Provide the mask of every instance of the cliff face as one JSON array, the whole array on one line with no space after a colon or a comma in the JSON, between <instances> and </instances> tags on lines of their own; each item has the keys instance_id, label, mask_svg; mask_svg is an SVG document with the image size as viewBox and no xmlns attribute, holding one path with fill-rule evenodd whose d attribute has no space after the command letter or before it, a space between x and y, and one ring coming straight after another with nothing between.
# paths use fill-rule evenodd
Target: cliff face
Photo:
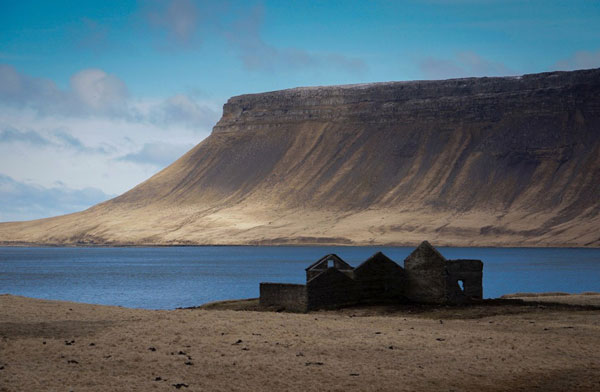
<instances>
[{"instance_id":1,"label":"cliff face","mask_svg":"<svg viewBox=\"0 0 600 392\"><path fill-rule=\"evenodd\" d=\"M600 246L600 69L528 75L516 78L482 78L303 88L233 97L225 104L223 116L208 138L160 173L121 196L77 214L31 222L0 224L0 242L144 244L265 244L276 243L413 244L425 238L443 245Z\"/></svg>"}]
</instances>

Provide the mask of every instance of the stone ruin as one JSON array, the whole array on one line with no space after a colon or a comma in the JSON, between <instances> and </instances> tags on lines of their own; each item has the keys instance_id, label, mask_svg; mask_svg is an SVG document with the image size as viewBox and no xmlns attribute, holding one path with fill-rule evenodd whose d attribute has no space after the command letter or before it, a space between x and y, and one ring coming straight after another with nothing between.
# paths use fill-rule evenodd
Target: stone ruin
<instances>
[{"instance_id":1,"label":"stone ruin","mask_svg":"<svg viewBox=\"0 0 600 392\"><path fill-rule=\"evenodd\" d=\"M260 306L277 307L292 311L306 311L325 308L333 308L350 305L376 303L412 303L439 304L462 304L480 300L483 296L482 281L483 261L466 259L448 260L425 240L404 260L404 269L379 251L355 268L351 266L335 254L326 255L306 268L306 284L260 283Z\"/></svg>"}]
</instances>

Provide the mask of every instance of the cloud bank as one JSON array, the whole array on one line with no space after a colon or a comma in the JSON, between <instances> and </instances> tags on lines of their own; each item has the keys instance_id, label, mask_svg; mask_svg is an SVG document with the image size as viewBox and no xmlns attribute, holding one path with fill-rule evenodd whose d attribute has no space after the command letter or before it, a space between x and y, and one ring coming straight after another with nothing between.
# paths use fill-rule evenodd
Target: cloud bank
<instances>
[{"instance_id":1,"label":"cloud bank","mask_svg":"<svg viewBox=\"0 0 600 392\"><path fill-rule=\"evenodd\" d=\"M166 35L166 39L172 44L184 47L188 47L199 42L198 32L200 20L200 10L198 6L194 1L188 0L172 0L170 1L146 1L143 5L142 13L145 20L151 27L162 32Z\"/></svg>"},{"instance_id":2,"label":"cloud bank","mask_svg":"<svg viewBox=\"0 0 600 392\"><path fill-rule=\"evenodd\" d=\"M131 99L126 84L116 76L97 68L84 69L72 75L67 89L61 89L51 80L32 77L7 64L0 64L0 105L31 109L43 116L86 117L90 116L123 119L130 122L154 124L163 126L174 122L193 128L206 128L215 124L220 114L213 106L203 104L184 94L178 94L168 98L161 102L145 102Z\"/></svg>"},{"instance_id":3,"label":"cloud bank","mask_svg":"<svg viewBox=\"0 0 600 392\"><path fill-rule=\"evenodd\" d=\"M456 54L453 58L449 59L430 57L426 57L419 61L418 66L419 70L427 79L440 79L470 77L493 76L506 76L513 75L516 73L502 63L489 60L472 51L464 51Z\"/></svg>"},{"instance_id":4,"label":"cloud bank","mask_svg":"<svg viewBox=\"0 0 600 392\"><path fill-rule=\"evenodd\" d=\"M51 80L29 76L18 71L13 66L6 64L0 64L0 103L7 105L32 108L43 115L56 114L71 116L98 115L123 116L127 115L124 105L128 97L126 84L117 77L99 69L85 69L71 76L68 90L62 90Z\"/></svg>"},{"instance_id":5,"label":"cloud bank","mask_svg":"<svg viewBox=\"0 0 600 392\"><path fill-rule=\"evenodd\" d=\"M45 137L41 135L37 132L31 130L25 131L20 131L16 129L11 127L7 127L7 128L0 130L0 143L24 143L29 144L35 146L47 146L53 143Z\"/></svg>"},{"instance_id":6,"label":"cloud bank","mask_svg":"<svg viewBox=\"0 0 600 392\"><path fill-rule=\"evenodd\" d=\"M0 174L0 210L0 221L8 221L37 219L80 211L96 204L115 196L107 194L96 188L73 189L59 183L49 188L34 184L17 181L6 175Z\"/></svg>"},{"instance_id":7,"label":"cloud bank","mask_svg":"<svg viewBox=\"0 0 600 392\"><path fill-rule=\"evenodd\" d=\"M328 68L352 74L364 74L368 69L367 63L360 58L348 56L337 52L318 53L295 47L279 48L263 40L260 33L264 23L264 8L260 3L250 7L246 6L239 10L234 10L230 6L200 1L180 0L160 1L148 1L143 4L142 18L158 35L164 46L172 50L196 50L202 43L202 34L215 34L224 38L237 55L246 70L259 72L278 72Z\"/></svg>"},{"instance_id":8,"label":"cloud bank","mask_svg":"<svg viewBox=\"0 0 600 392\"><path fill-rule=\"evenodd\" d=\"M133 98L125 83L115 75L97 68L84 69L71 75L67 88L58 87L52 80L30 76L7 64L0 66L0 170L4 192L0 194L0 220L20 220L44 217L71 212L89 207L110 194L119 194L148 178L178 158L209 134L220 115L220 103L198 100L193 95L177 94L164 98ZM25 197L28 191L32 196Z\"/></svg>"},{"instance_id":9,"label":"cloud bank","mask_svg":"<svg viewBox=\"0 0 600 392\"><path fill-rule=\"evenodd\" d=\"M123 161L160 166L160 167L164 167L172 163L193 147L191 144L177 145L166 143L146 143L140 150L118 158L118 160Z\"/></svg>"},{"instance_id":10,"label":"cloud bank","mask_svg":"<svg viewBox=\"0 0 600 392\"><path fill-rule=\"evenodd\" d=\"M595 51L578 51L569 57L564 59L559 60L555 65L555 69L569 71L569 70L586 69L596 68L600 67L600 50Z\"/></svg>"},{"instance_id":11,"label":"cloud bank","mask_svg":"<svg viewBox=\"0 0 600 392\"><path fill-rule=\"evenodd\" d=\"M36 147L48 147L66 149L71 149L76 152L85 153L91 153L108 154L106 147L90 147L86 145L79 139L64 130L59 129L48 132L47 135L37 131L31 130L22 131L9 126L0 130L0 144L7 144L18 143L25 144Z\"/></svg>"},{"instance_id":12,"label":"cloud bank","mask_svg":"<svg viewBox=\"0 0 600 392\"><path fill-rule=\"evenodd\" d=\"M226 31L225 34L231 44L236 48L244 66L250 71L273 71L290 70L309 68L333 68L350 73L359 74L366 72L368 68L367 64L361 59L346 56L342 54L333 52L327 53L316 53L297 48L278 48L265 42L261 37L260 30L264 23L264 9L260 5L252 8L245 17L238 19L230 30Z\"/></svg>"}]
</instances>

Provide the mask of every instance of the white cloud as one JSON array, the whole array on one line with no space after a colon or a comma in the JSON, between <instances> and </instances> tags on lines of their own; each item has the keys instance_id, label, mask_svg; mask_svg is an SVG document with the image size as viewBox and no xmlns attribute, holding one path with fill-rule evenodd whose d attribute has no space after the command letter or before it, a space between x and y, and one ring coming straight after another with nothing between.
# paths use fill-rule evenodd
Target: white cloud
<instances>
[{"instance_id":1,"label":"white cloud","mask_svg":"<svg viewBox=\"0 0 600 392\"><path fill-rule=\"evenodd\" d=\"M128 92L125 83L115 76L108 74L102 70L98 69L85 69L73 75L70 80L70 85L75 98L89 108L96 112L113 111L121 110L128 96Z\"/></svg>"},{"instance_id":2,"label":"white cloud","mask_svg":"<svg viewBox=\"0 0 600 392\"><path fill-rule=\"evenodd\" d=\"M112 44L109 40L109 32L110 34L109 26L101 23L99 21L84 17L81 19L81 23L73 28L71 32L71 36L76 37L76 43L78 47L96 51L109 48Z\"/></svg>"},{"instance_id":3,"label":"white cloud","mask_svg":"<svg viewBox=\"0 0 600 392\"><path fill-rule=\"evenodd\" d=\"M37 132L31 130L21 131L12 127L8 126L3 129L0 129L0 143L25 143L30 144L36 146L47 146L53 143L45 137L41 135Z\"/></svg>"},{"instance_id":4,"label":"white cloud","mask_svg":"<svg viewBox=\"0 0 600 392\"><path fill-rule=\"evenodd\" d=\"M244 65L248 70L257 71L267 71L300 70L308 68L333 68L345 72L356 74L360 74L369 70L367 65L361 58L350 57L340 53L331 52L327 53L316 53L293 47L285 48L278 48L265 42L261 37L260 33L264 17L264 11L262 6L255 6L243 17L239 18L231 29L225 32L231 44L238 50L238 54Z\"/></svg>"},{"instance_id":5,"label":"white cloud","mask_svg":"<svg viewBox=\"0 0 600 392\"><path fill-rule=\"evenodd\" d=\"M0 64L0 103L5 103L17 106L28 106L44 112L47 110L53 111L59 109L68 99L67 95L58 88L55 83L48 79L36 78L20 73L12 66L5 64Z\"/></svg>"},{"instance_id":6,"label":"white cloud","mask_svg":"<svg viewBox=\"0 0 600 392\"><path fill-rule=\"evenodd\" d=\"M492 76L505 76L514 75L515 72L502 63L489 60L472 51L459 52L451 59L428 57L421 59L418 64L419 69L426 79L440 79L469 77Z\"/></svg>"},{"instance_id":7,"label":"white cloud","mask_svg":"<svg viewBox=\"0 0 600 392\"><path fill-rule=\"evenodd\" d=\"M209 134L220 113L221 103L198 100L189 95L179 94L163 99L133 98L128 95L126 84L117 77L99 69L86 69L72 75L69 88L61 89L50 80L32 77L9 66L0 66L0 172L16 183L26 184L33 183L45 189L64 188L73 190L90 188L99 189L105 194L120 194L145 180L178 158ZM64 213L67 209L53 209L50 204L31 204L32 212L27 218ZM0 193L0 205L12 205L16 202L7 193ZM17 219L4 212L0 219ZM12 182L4 180L4 187L17 186ZM25 217L24 208L18 215ZM20 187L22 191L35 189ZM73 197L82 194L70 192Z\"/></svg>"},{"instance_id":8,"label":"white cloud","mask_svg":"<svg viewBox=\"0 0 600 392\"><path fill-rule=\"evenodd\" d=\"M200 10L196 3L190 0L172 0L168 1L146 1L142 12L145 19L153 28L162 30L166 33L166 37L171 44L175 44L182 47L188 47L200 39L198 34L200 19Z\"/></svg>"},{"instance_id":9,"label":"white cloud","mask_svg":"<svg viewBox=\"0 0 600 392\"><path fill-rule=\"evenodd\" d=\"M76 152L87 153L94 153L107 154L108 152L106 148L102 146L92 148L86 145L79 139L63 129L57 129L46 132L42 132L31 130L19 130L10 126L3 127L0 123L0 144L8 144L19 143L41 148L61 148L71 149Z\"/></svg>"},{"instance_id":10,"label":"white cloud","mask_svg":"<svg viewBox=\"0 0 600 392\"><path fill-rule=\"evenodd\" d=\"M515 74L514 72L501 62L492 61L484 58L476 53L471 51L463 51L465 52L460 52L456 55L458 63L469 72L478 76L502 76Z\"/></svg>"},{"instance_id":11,"label":"white cloud","mask_svg":"<svg viewBox=\"0 0 600 392\"><path fill-rule=\"evenodd\" d=\"M71 76L70 89L62 90L51 80L33 77L19 72L12 66L0 63L0 103L5 105L30 108L42 115L53 115L58 114L70 116L102 115L121 116L132 115L125 105L128 94L126 85L117 77L99 69L85 69Z\"/></svg>"},{"instance_id":12,"label":"white cloud","mask_svg":"<svg viewBox=\"0 0 600 392\"><path fill-rule=\"evenodd\" d=\"M154 106L151 110L150 117L152 121L158 124L171 124L175 123L187 126L194 129L212 127L218 120L219 114L211 107L207 105L203 105L197 102L188 96L183 94L178 94L167 99L163 102Z\"/></svg>"},{"instance_id":13,"label":"white cloud","mask_svg":"<svg viewBox=\"0 0 600 392\"><path fill-rule=\"evenodd\" d=\"M260 3L251 7L253 1L238 7L228 7L226 3L185 0L170 0L168 1L145 1L142 13L143 20L153 29L152 38L163 48L170 50L195 50L199 48L202 34L216 34L225 38L240 59L244 67L251 71L269 72L302 71L308 68L314 69L329 68L353 74L362 74L368 70L368 66L363 59L335 52L313 52L295 47L279 48L263 40L260 33L261 29L264 24L264 8Z\"/></svg>"},{"instance_id":14,"label":"white cloud","mask_svg":"<svg viewBox=\"0 0 600 392\"><path fill-rule=\"evenodd\" d=\"M4 106L32 110L44 117L58 116L66 118L87 117L100 117L125 120L134 123L145 123L167 128L174 123L185 126L200 132L210 129L218 120L220 113L219 105L211 102L199 102L188 95L178 94L163 100L134 100L130 98L126 84L116 76L97 68L84 69L71 76L68 89L61 90L50 80L32 77L19 72L11 65L0 65L0 109Z\"/></svg>"},{"instance_id":15,"label":"white cloud","mask_svg":"<svg viewBox=\"0 0 600 392\"><path fill-rule=\"evenodd\" d=\"M118 158L118 160L150 165L157 166L162 168L172 163L193 147L193 144L186 144L182 145L166 143L145 143L141 149Z\"/></svg>"},{"instance_id":16,"label":"white cloud","mask_svg":"<svg viewBox=\"0 0 600 392\"><path fill-rule=\"evenodd\" d=\"M570 57L557 61L553 68L557 70L562 70L569 71L567 70L588 69L600 67L600 50L595 51L578 51L572 54Z\"/></svg>"},{"instance_id":17,"label":"white cloud","mask_svg":"<svg viewBox=\"0 0 600 392\"><path fill-rule=\"evenodd\" d=\"M73 189L59 183L51 187L45 187L35 184L17 181L10 177L0 173L0 217L0 221L10 221L36 219L65 214L83 210L115 196L107 194L96 188Z\"/></svg>"},{"instance_id":18,"label":"white cloud","mask_svg":"<svg viewBox=\"0 0 600 392\"><path fill-rule=\"evenodd\" d=\"M14 108L9 110L0 107L0 172L10 176L18 181L29 179L48 188L56 181L61 181L71 188L97 187L107 193L122 193L148 178L201 140L209 134L210 128L195 129L179 124L167 124L159 125L149 122L133 122L122 118L92 117L38 116L35 111ZM160 144L165 143L179 147L163 150L162 155L156 150L143 150L145 145ZM134 159L142 150L144 154ZM131 159L119 159L129 155Z\"/></svg>"}]
</instances>

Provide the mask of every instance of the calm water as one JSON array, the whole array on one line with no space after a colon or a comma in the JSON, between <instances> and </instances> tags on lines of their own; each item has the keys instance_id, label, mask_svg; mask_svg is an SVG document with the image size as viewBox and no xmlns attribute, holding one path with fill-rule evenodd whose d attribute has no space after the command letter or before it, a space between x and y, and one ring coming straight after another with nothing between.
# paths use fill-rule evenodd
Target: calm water
<instances>
[{"instance_id":1,"label":"calm water","mask_svg":"<svg viewBox=\"0 0 600 392\"><path fill-rule=\"evenodd\" d=\"M355 266L380 249L400 265L413 248L357 247L172 247L168 248L0 248L0 292L31 297L154 309L167 309L197 305L216 300L257 297L260 281L305 283L304 268L327 253L336 253ZM438 248L446 258L476 258L484 261L484 297L494 297L518 291L525 292L564 291L569 292L600 291L600 249L473 248Z\"/></svg>"}]
</instances>

